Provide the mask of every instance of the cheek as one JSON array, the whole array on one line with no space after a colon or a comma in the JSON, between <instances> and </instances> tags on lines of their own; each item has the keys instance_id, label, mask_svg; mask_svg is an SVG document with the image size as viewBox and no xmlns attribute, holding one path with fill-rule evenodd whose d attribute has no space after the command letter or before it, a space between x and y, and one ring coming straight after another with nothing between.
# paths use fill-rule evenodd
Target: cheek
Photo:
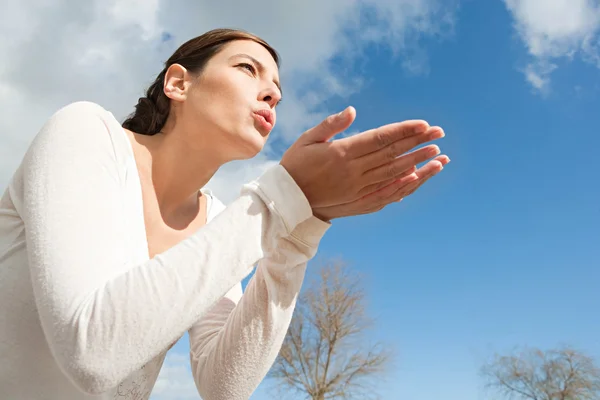
<instances>
[{"instance_id":1,"label":"cheek","mask_svg":"<svg viewBox=\"0 0 600 400\"><path fill-rule=\"evenodd\" d=\"M219 108L220 113L227 115L231 118L233 116L238 114L238 120L244 110L248 110L248 102L241 91L228 85L219 88L220 90L214 92L212 96L206 100L213 108Z\"/></svg>"},{"instance_id":2,"label":"cheek","mask_svg":"<svg viewBox=\"0 0 600 400\"><path fill-rule=\"evenodd\" d=\"M228 91L222 90L203 90L202 93L198 93L193 100L193 105L194 111L198 118L202 120L204 124L216 125L224 127L229 125L236 120L235 116L240 114L239 109L233 106L231 95Z\"/></svg>"},{"instance_id":3,"label":"cheek","mask_svg":"<svg viewBox=\"0 0 600 400\"><path fill-rule=\"evenodd\" d=\"M195 111L203 122L212 125L219 130L227 131L231 134L236 134L243 133L239 130L246 130L254 124L254 120L251 114L254 94L253 90L256 91L243 75L235 76L227 74L213 75L210 79L205 79L198 87L193 99L194 107Z\"/></svg>"}]
</instances>

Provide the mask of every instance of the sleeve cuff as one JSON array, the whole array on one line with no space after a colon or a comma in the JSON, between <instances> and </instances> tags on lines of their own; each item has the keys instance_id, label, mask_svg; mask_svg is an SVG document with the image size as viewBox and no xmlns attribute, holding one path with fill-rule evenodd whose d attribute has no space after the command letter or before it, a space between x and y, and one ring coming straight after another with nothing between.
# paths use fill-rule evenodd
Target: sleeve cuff
<instances>
[{"instance_id":1,"label":"sleeve cuff","mask_svg":"<svg viewBox=\"0 0 600 400\"><path fill-rule=\"evenodd\" d=\"M292 231L291 236L296 239L311 247L316 247L319 245L320 241L324 235L331 226L331 223L323 221L316 217L312 216L297 225L297 227Z\"/></svg>"},{"instance_id":2,"label":"sleeve cuff","mask_svg":"<svg viewBox=\"0 0 600 400\"><path fill-rule=\"evenodd\" d=\"M242 193L249 191L255 192L261 197L268 207L282 219L287 235L291 234L301 222L313 217L312 209L305 195L284 167L278 164L269 169L261 176L257 179L242 186ZM323 224L325 222L318 220Z\"/></svg>"}]
</instances>

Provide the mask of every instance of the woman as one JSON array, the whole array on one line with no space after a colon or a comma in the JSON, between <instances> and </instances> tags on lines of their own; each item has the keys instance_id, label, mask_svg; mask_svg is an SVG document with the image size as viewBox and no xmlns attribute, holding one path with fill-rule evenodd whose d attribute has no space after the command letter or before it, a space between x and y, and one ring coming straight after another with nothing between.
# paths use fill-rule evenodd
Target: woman
<instances>
[{"instance_id":1,"label":"woman","mask_svg":"<svg viewBox=\"0 0 600 400\"><path fill-rule=\"evenodd\" d=\"M54 114L35 137L0 203L0 399L143 399L148 398L168 349L188 330L193 377L203 399L248 399L273 363L287 329L307 266L332 219L373 212L411 193L450 160L439 155L417 171L415 166L440 153L433 144L402 156L417 145L443 136L442 130L423 121L405 121L332 142L330 138L349 127L355 117L352 107L304 133L285 153L280 163L243 188L239 197L226 208L204 186L222 164L255 156L263 147L276 120L276 107L281 99L277 53L262 39L241 31L215 30L189 41L176 50L131 116L121 125L102 106L85 102L72 103ZM256 272L242 296L241 282L256 264Z\"/></svg>"}]
</instances>

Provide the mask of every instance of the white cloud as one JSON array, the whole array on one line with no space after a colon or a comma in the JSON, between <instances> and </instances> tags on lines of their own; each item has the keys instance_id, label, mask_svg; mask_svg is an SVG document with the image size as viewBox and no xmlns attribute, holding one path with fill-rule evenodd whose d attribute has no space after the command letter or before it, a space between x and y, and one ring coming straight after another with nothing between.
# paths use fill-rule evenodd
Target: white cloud
<instances>
[{"instance_id":1,"label":"white cloud","mask_svg":"<svg viewBox=\"0 0 600 400\"><path fill-rule=\"evenodd\" d=\"M151 39L160 29L157 19L157 12L159 9L159 0L121 0L117 1L113 1L113 4L108 6L109 13L117 25L133 24L141 28L143 32L142 39Z\"/></svg>"},{"instance_id":2,"label":"white cloud","mask_svg":"<svg viewBox=\"0 0 600 400\"><path fill-rule=\"evenodd\" d=\"M87 100L98 102L121 119L131 112L139 96L162 67L162 62L184 41L215 27L238 27L262 36L281 52L284 96L274 136L287 145L303 131L334 111L323 108L324 101L336 96L347 96L360 90L366 82L355 70L361 66L356 63L366 46L375 44L389 48L395 55L413 57L402 64L413 73L426 68L426 54L420 49L419 42L422 37L445 35L453 26L453 10L446 0L344 0L289 2L262 0L236 3L235 12L217 2L184 0L121 0L76 2L64 0L32 0L7 3L0 18L0 131L0 189L5 186L31 140L46 119L59 108L72 101ZM225 200L235 197L242 183L254 177L274 162L264 155L246 163L237 163L225 167L211 182L217 195ZM333 68L331 60L345 60ZM171 40L160 40L165 32Z\"/></svg>"},{"instance_id":3,"label":"white cloud","mask_svg":"<svg viewBox=\"0 0 600 400\"><path fill-rule=\"evenodd\" d=\"M172 352L168 353L158 378L151 395L150 400L198 400L200 397L197 390L191 373L189 355L170 351Z\"/></svg>"},{"instance_id":4,"label":"white cloud","mask_svg":"<svg viewBox=\"0 0 600 400\"><path fill-rule=\"evenodd\" d=\"M537 90L541 93L547 93L549 87L550 79L550 75L553 70L558 67L554 64L548 63L548 61L540 60L535 63L530 64L524 69L524 73L527 81Z\"/></svg>"},{"instance_id":5,"label":"white cloud","mask_svg":"<svg viewBox=\"0 0 600 400\"><path fill-rule=\"evenodd\" d=\"M548 91L550 80L550 74L556 67L555 61L562 59L570 59L579 56L584 60L594 63L600 67L600 54L598 50L600 23L600 6L597 0L505 0L505 4L515 20L515 28L519 36L524 43L531 58L531 62L523 70L526 78L533 87L543 92Z\"/></svg>"}]
</instances>

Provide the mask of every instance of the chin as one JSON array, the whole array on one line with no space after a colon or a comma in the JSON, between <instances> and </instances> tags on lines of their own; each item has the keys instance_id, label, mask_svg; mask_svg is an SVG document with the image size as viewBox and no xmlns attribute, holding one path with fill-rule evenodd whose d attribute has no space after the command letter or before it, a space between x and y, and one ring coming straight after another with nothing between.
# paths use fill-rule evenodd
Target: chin
<instances>
[{"instance_id":1,"label":"chin","mask_svg":"<svg viewBox=\"0 0 600 400\"><path fill-rule=\"evenodd\" d=\"M237 155L236 159L240 160L253 158L259 154L263 149L266 142L266 137L262 136L259 132L255 131L244 135L240 135L238 138L238 144Z\"/></svg>"},{"instance_id":2,"label":"chin","mask_svg":"<svg viewBox=\"0 0 600 400\"><path fill-rule=\"evenodd\" d=\"M244 157L244 159L248 159L256 157L263 149L264 147L264 143L259 144L261 145L256 144L255 146L251 147L249 146L246 150Z\"/></svg>"}]
</instances>

